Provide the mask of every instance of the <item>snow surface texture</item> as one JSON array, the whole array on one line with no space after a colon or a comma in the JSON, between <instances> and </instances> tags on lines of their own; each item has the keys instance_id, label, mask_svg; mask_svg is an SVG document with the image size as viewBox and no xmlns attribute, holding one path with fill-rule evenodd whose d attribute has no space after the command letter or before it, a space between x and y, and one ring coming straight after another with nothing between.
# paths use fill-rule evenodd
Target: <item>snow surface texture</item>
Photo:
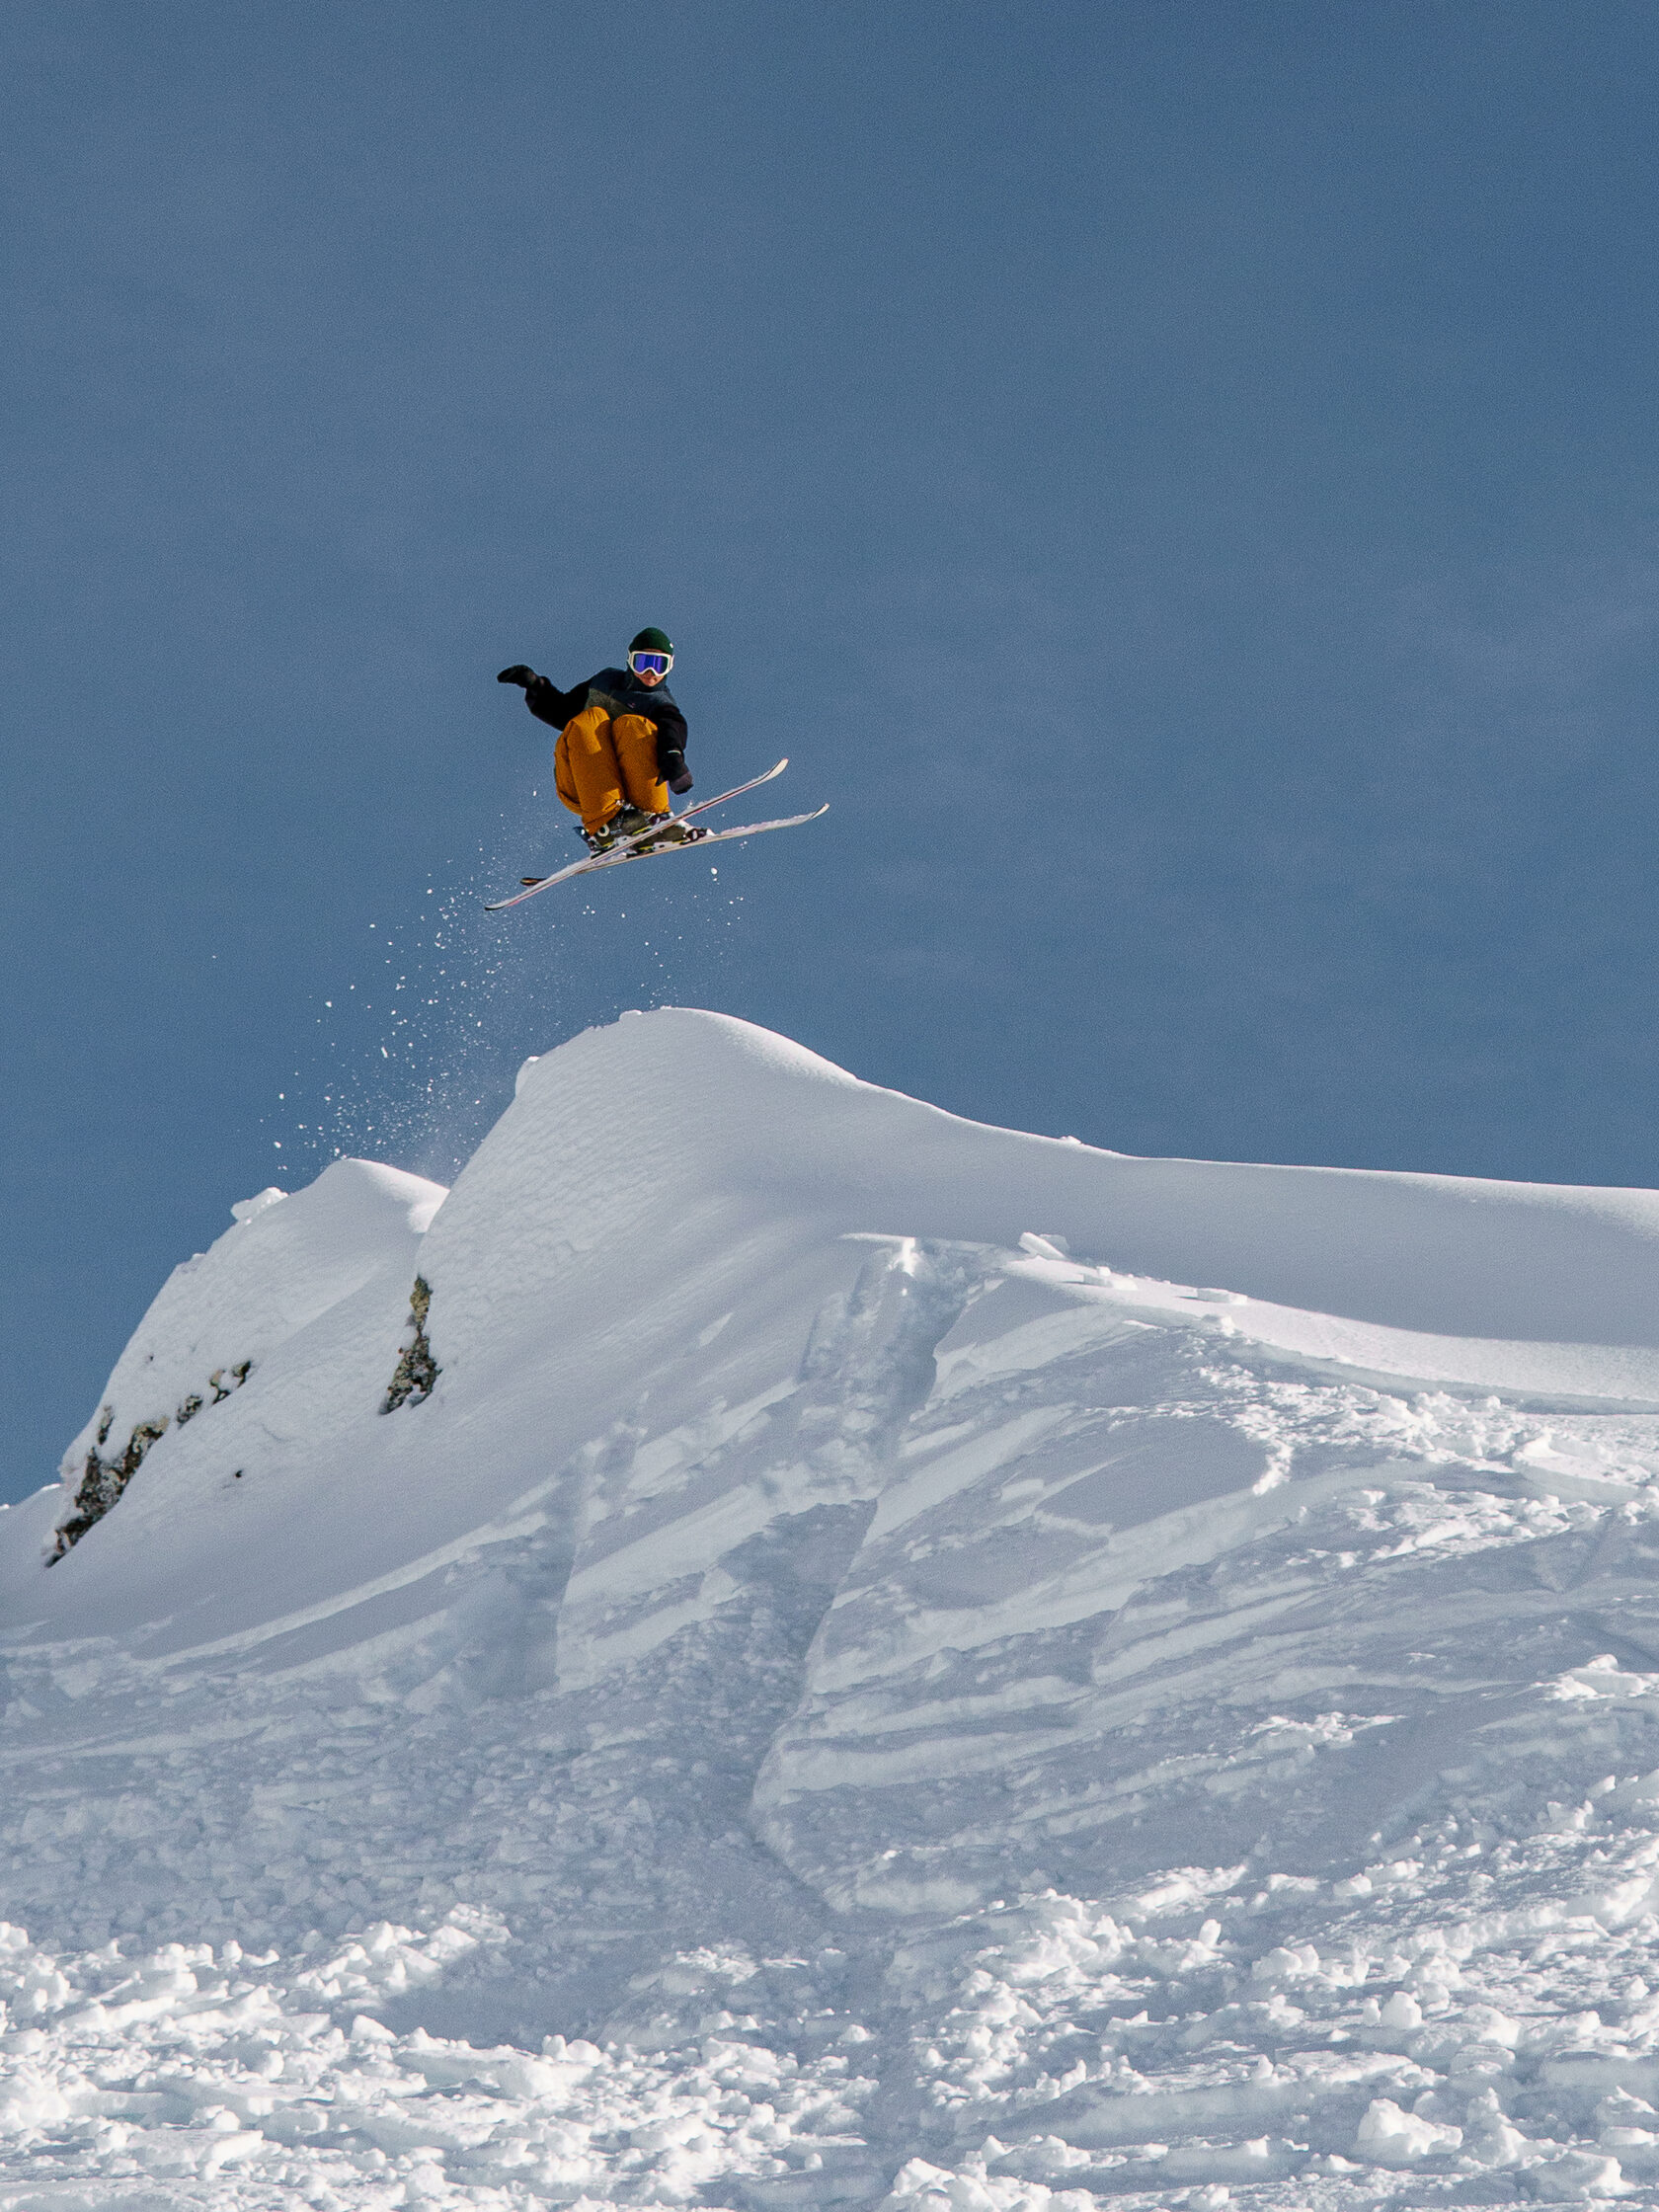
<instances>
[{"instance_id":1,"label":"snow surface texture","mask_svg":"<svg viewBox=\"0 0 1659 2212\"><path fill-rule=\"evenodd\" d=\"M959 1122L728 1018L670 1009L582 1036L539 1062L451 1193L359 1161L253 1205L157 1298L52 1488L1 1515L0 2211L571 2202L1028 2212L1659 2200L1659 1195L1130 1158ZM110 1450L244 1360L246 1384L159 1435L118 1504L45 1569L108 1406ZM433 1394L380 1412L413 1330L414 1277L429 1285Z\"/></svg>"}]
</instances>

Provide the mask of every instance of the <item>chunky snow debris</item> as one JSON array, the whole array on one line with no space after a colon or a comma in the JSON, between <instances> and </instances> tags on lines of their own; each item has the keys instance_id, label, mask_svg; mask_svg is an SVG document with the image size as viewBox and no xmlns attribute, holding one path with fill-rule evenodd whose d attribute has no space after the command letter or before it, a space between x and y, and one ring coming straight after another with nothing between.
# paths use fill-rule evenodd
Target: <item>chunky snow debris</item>
<instances>
[{"instance_id":1,"label":"chunky snow debris","mask_svg":"<svg viewBox=\"0 0 1659 2212\"><path fill-rule=\"evenodd\" d=\"M252 1212L162 1291L66 1465L168 1415L115 1510L45 1576L62 1488L0 1515L0 1855L10 1932L0 1937L0 2208L566 2203L1036 2212L1659 2200L1659 1197L1148 1160L966 1125L722 1017L665 1011L585 1036L539 1059L452 1193L356 1162ZM417 1273L442 1322L443 1381L416 1420L381 1420L389 1363ZM254 1361L208 1417L178 1418L206 1377Z\"/></svg>"}]
</instances>

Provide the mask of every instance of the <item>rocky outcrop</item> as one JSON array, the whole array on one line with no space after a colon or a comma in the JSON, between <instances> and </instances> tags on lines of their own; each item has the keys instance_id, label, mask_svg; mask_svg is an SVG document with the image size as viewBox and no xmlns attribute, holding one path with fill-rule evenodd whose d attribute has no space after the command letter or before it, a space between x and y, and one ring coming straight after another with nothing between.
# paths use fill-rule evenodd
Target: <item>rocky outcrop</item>
<instances>
[{"instance_id":1,"label":"rocky outcrop","mask_svg":"<svg viewBox=\"0 0 1659 2212\"><path fill-rule=\"evenodd\" d=\"M220 1404L247 1380L254 1364L250 1361L243 1361L233 1366L214 1370L208 1379L207 1386L212 1396L206 1399L198 1392L189 1393L176 1410L174 1420L179 1427L183 1427L208 1404Z\"/></svg>"},{"instance_id":2,"label":"rocky outcrop","mask_svg":"<svg viewBox=\"0 0 1659 2212\"><path fill-rule=\"evenodd\" d=\"M214 1370L206 1382L210 1396L190 1391L171 1416L165 1413L135 1425L118 1457L107 1460L101 1455L113 1425L114 1408L104 1405L93 1447L89 1450L70 1518L56 1529L48 1566L64 1556L117 1503L152 1446L174 1425L182 1428L207 1405L222 1403L246 1382L254 1364L248 1360Z\"/></svg>"},{"instance_id":3,"label":"rocky outcrop","mask_svg":"<svg viewBox=\"0 0 1659 2212\"><path fill-rule=\"evenodd\" d=\"M410 1295L411 1321L404 1338L398 1362L379 1411L386 1415L409 1403L419 1403L431 1395L440 1371L434 1359L425 1330L433 1294L425 1277L417 1275Z\"/></svg>"}]
</instances>

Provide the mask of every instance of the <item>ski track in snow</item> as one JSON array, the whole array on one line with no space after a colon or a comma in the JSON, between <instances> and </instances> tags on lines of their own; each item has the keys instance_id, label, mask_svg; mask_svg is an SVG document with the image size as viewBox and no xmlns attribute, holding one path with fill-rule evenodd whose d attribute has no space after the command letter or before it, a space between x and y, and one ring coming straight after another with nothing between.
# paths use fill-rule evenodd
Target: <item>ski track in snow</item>
<instances>
[{"instance_id":1,"label":"ski track in snow","mask_svg":"<svg viewBox=\"0 0 1659 2212\"><path fill-rule=\"evenodd\" d=\"M586 1036L540 1062L453 1192L351 1161L239 1222L163 1289L66 1462L66 1479L240 1359L248 1381L155 1442L117 1506L49 1572L40 1558L69 1500L59 1487L0 1515L0 2212L553 2203L1006 2212L1659 2201L1659 1198L1138 1161L956 1123L733 1021L668 1011ZM431 1283L434 1394L381 1417L417 1266Z\"/></svg>"}]
</instances>

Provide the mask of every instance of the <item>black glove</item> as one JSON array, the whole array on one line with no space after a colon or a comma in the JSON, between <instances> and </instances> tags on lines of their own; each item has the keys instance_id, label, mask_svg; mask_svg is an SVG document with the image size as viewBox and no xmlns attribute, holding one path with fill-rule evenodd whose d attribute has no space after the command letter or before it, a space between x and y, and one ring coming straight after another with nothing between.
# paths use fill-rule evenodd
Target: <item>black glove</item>
<instances>
[{"instance_id":1,"label":"black glove","mask_svg":"<svg viewBox=\"0 0 1659 2212\"><path fill-rule=\"evenodd\" d=\"M497 678L498 682L514 684L526 689L531 681L535 679L535 672L526 665L518 664L500 671Z\"/></svg>"},{"instance_id":2,"label":"black glove","mask_svg":"<svg viewBox=\"0 0 1659 2212\"><path fill-rule=\"evenodd\" d=\"M676 795L682 795L693 788L693 777L685 762L683 754L677 751L665 753L662 764L662 772L671 792Z\"/></svg>"}]
</instances>

